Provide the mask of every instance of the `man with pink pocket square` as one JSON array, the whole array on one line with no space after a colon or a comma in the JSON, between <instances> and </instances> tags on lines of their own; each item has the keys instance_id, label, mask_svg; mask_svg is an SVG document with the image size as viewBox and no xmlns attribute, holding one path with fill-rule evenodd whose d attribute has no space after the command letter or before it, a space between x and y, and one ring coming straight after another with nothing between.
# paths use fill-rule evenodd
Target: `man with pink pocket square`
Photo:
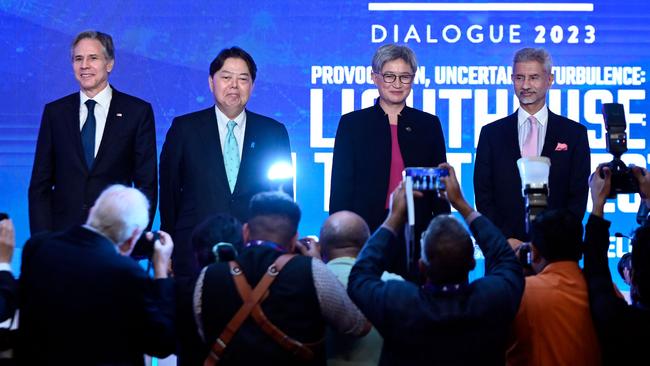
<instances>
[{"instance_id":1,"label":"man with pink pocket square","mask_svg":"<svg viewBox=\"0 0 650 366\"><path fill-rule=\"evenodd\" d=\"M546 95L554 80L550 53L543 49L524 48L516 52L513 59L513 72L511 76L520 107L513 114L484 126L481 130L475 160L474 183L476 206L479 212L487 216L515 246L520 242L530 241L525 228L525 203L521 191L521 181L516 163L519 158L544 156L550 158L548 209L566 208L581 220L586 210L588 191L588 178L590 171L590 153L586 127L581 124L556 114L549 110L546 101Z\"/></svg>"}]
</instances>

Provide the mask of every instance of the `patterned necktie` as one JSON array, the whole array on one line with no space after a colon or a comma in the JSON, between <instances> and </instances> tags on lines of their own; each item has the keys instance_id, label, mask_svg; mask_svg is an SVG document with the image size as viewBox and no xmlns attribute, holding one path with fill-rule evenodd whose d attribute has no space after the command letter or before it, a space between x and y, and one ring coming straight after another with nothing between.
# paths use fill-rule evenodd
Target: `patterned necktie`
<instances>
[{"instance_id":1,"label":"patterned necktie","mask_svg":"<svg viewBox=\"0 0 650 366\"><path fill-rule=\"evenodd\" d=\"M532 115L527 119L528 125L529 123L528 133L522 147L522 157L538 157L538 122L536 118Z\"/></svg>"},{"instance_id":2,"label":"patterned necktie","mask_svg":"<svg viewBox=\"0 0 650 366\"><path fill-rule=\"evenodd\" d=\"M233 192L236 184L240 161L238 144L233 132L234 127L238 125L234 120L230 120L227 125L227 132L225 140L224 153L224 163L228 181L231 192Z\"/></svg>"},{"instance_id":3,"label":"patterned necktie","mask_svg":"<svg viewBox=\"0 0 650 366\"><path fill-rule=\"evenodd\" d=\"M94 160L95 146L95 141L96 121L94 113L94 108L97 102L89 98L85 103L87 107L88 111L87 117L81 131L81 137L85 160L89 169L91 168Z\"/></svg>"}]
</instances>

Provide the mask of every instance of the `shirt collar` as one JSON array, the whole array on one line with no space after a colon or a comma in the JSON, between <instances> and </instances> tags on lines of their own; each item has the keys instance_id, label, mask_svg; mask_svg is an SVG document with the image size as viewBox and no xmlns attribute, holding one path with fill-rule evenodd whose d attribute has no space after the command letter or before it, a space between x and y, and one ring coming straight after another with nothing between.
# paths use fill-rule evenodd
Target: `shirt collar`
<instances>
[{"instance_id":1,"label":"shirt collar","mask_svg":"<svg viewBox=\"0 0 650 366\"><path fill-rule=\"evenodd\" d=\"M339 258L332 259L327 262L329 264L354 264L356 260L356 258L352 257L337 257Z\"/></svg>"},{"instance_id":2,"label":"shirt collar","mask_svg":"<svg viewBox=\"0 0 650 366\"><path fill-rule=\"evenodd\" d=\"M545 104L538 112L533 115L541 125L545 126L548 120L548 114L549 114L547 105ZM522 128L522 126L527 120L530 114L522 108L518 108L518 127Z\"/></svg>"},{"instance_id":3,"label":"shirt collar","mask_svg":"<svg viewBox=\"0 0 650 366\"><path fill-rule=\"evenodd\" d=\"M112 97L112 89L108 83L105 88L92 98L90 98L82 91L80 91L80 103L84 105L86 101L90 99L94 100L99 105L107 110L110 104Z\"/></svg>"},{"instance_id":4,"label":"shirt collar","mask_svg":"<svg viewBox=\"0 0 650 366\"><path fill-rule=\"evenodd\" d=\"M215 105L215 109L216 113L217 121L220 125L227 126L227 124L231 119L228 117L220 110L216 104ZM242 130L245 126L246 120L246 110L244 109L240 114L233 119L236 123L237 124L236 128L241 128Z\"/></svg>"}]
</instances>

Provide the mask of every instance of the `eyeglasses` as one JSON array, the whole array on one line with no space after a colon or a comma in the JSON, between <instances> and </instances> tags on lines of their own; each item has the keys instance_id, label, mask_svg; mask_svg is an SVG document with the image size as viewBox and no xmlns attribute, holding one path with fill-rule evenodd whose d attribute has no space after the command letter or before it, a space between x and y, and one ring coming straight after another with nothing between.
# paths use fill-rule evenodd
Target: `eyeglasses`
<instances>
[{"instance_id":1,"label":"eyeglasses","mask_svg":"<svg viewBox=\"0 0 650 366\"><path fill-rule=\"evenodd\" d=\"M400 83L405 84L409 84L413 81L414 75L412 74L406 74L398 75L390 73L383 74L379 73L374 73L382 76L384 82L389 84L393 83L399 78Z\"/></svg>"}]
</instances>

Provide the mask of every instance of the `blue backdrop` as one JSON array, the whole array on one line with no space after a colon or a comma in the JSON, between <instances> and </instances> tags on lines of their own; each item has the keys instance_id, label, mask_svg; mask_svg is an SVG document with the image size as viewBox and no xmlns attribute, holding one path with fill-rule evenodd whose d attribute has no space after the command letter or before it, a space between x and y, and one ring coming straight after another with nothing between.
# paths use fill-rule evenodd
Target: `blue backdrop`
<instances>
[{"instance_id":1,"label":"blue backdrop","mask_svg":"<svg viewBox=\"0 0 650 366\"><path fill-rule=\"evenodd\" d=\"M90 2L72 1L0 1L0 79L0 211L6 211L15 219L19 246L28 238L27 190L40 118L44 104L79 89L72 74L69 49L74 35L84 29L97 29L112 34L116 45L116 65L109 81L118 89L151 102L154 108L159 149L173 117L213 105L207 81L209 63L222 48L237 45L252 53L260 70L248 109L280 119L288 128L296 164L296 198L304 212L300 234L316 234L327 212L333 139L341 113L368 106L377 94L366 73L374 50L381 44L394 41L414 48L421 65L409 104L437 114L443 123L450 163L457 167L467 199L473 200L472 178L474 153L481 126L512 112L517 104L509 78L512 53L522 47L546 47L554 57L556 81L548 100L551 109L588 126L593 165L612 159L605 151L604 129L599 111L602 102L623 102L627 113L630 152L623 159L645 167L649 158L646 143L650 134L646 127L647 93L646 74L650 61L650 5L644 1L599 1L559 5L555 2L540 1L534 4L517 2L448 1L444 3L376 3L344 0L310 1L195 1L189 2L147 1ZM634 218L639 198L625 195L607 205L608 215L614 222L612 230L627 234L635 227ZM621 255L629 250L627 240L612 237L611 264L615 265Z\"/></svg>"}]
</instances>

